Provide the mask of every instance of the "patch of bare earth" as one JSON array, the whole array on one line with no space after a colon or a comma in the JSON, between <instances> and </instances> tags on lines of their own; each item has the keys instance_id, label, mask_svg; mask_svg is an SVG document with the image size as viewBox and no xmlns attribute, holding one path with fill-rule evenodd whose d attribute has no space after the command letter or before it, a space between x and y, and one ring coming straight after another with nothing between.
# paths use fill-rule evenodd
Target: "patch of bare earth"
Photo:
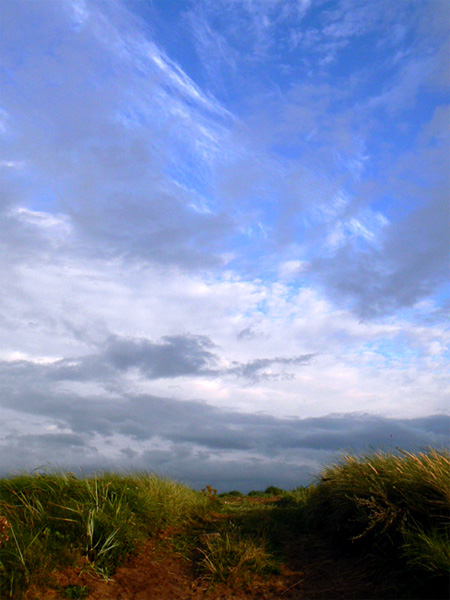
<instances>
[{"instance_id":1,"label":"patch of bare earth","mask_svg":"<svg viewBox=\"0 0 450 600\"><path fill-rule=\"evenodd\" d=\"M86 600L241 600L249 599L268 600L387 599L385 590L377 589L363 559L338 555L325 540L310 536L301 539L286 549L286 562L279 575L271 575L268 579L250 575L244 580L212 586L208 580L196 576L191 562L173 549L172 544L154 540L147 542L140 550L129 557L110 579L106 580L97 575L86 565L81 564L53 574L51 583L45 588L29 588L24 600L61 600L68 597L67 590L74 587L87 590Z\"/></svg>"}]
</instances>

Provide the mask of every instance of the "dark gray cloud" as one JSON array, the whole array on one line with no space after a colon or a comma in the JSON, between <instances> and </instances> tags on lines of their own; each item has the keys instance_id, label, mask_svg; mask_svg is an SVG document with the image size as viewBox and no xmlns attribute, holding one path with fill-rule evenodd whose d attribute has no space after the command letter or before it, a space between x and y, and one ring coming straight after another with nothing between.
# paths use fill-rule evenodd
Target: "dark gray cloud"
<instances>
[{"instance_id":1,"label":"dark gray cloud","mask_svg":"<svg viewBox=\"0 0 450 600\"><path fill-rule=\"evenodd\" d=\"M222 489L237 487L248 489L265 487L274 483L289 487L307 483L323 464L335 458L342 452L368 452L379 449L392 450L398 447L405 450L422 449L429 445L439 447L450 443L450 416L440 415L411 419L393 419L373 415L352 413L311 418L281 418L264 414L252 414L220 409L197 401L185 401L148 395L123 395L119 397L91 396L87 398L63 390L50 392L37 391L30 381L28 388L18 379L15 386L4 387L1 401L4 408L23 418L51 423L54 430L30 434L13 430L2 437L2 475L19 468L29 468L53 462L70 469L112 468L116 470L146 468L198 485L212 484ZM148 448L156 443L158 448ZM105 441L99 444L99 437Z\"/></svg>"},{"instance_id":2,"label":"dark gray cloud","mask_svg":"<svg viewBox=\"0 0 450 600\"><path fill-rule=\"evenodd\" d=\"M0 362L0 373L4 374L6 380L10 377L30 382L34 381L38 385L45 385L52 381L86 381L93 380L106 382L131 369L137 369L147 379L170 378L211 372L210 367L216 363L216 356L211 350L214 346L207 336L178 335L164 337L158 342L152 342L146 339L127 338L112 336L103 343L97 353L79 357L70 357L47 364L38 364L23 360L8 362Z\"/></svg>"},{"instance_id":3,"label":"dark gray cloud","mask_svg":"<svg viewBox=\"0 0 450 600\"><path fill-rule=\"evenodd\" d=\"M0 362L0 373L4 374L6 382L11 377L25 381L39 382L44 385L54 381L96 381L105 383L112 380L130 370L135 369L148 380L202 375L212 377L230 375L255 381L267 378L285 377L286 373L269 374L264 370L276 365L299 365L308 364L315 355L309 354L291 357L260 358L245 363L233 362L231 367L218 368L219 358L217 352L211 351L217 348L207 336L193 335L164 336L158 343L142 338L126 338L118 336L112 336L99 346L97 353L79 357L70 357L55 361L49 364L38 364L24 360Z\"/></svg>"},{"instance_id":4,"label":"dark gray cloud","mask_svg":"<svg viewBox=\"0 0 450 600\"><path fill-rule=\"evenodd\" d=\"M112 338L108 344L104 357L115 367L121 370L137 366L147 376L152 378L159 377L169 377L199 373L206 370L209 365L216 357L209 349L213 347L212 342L205 336L186 336L179 335L163 337L159 344L153 344L147 340L124 340L118 337Z\"/></svg>"},{"instance_id":5,"label":"dark gray cloud","mask_svg":"<svg viewBox=\"0 0 450 600\"><path fill-rule=\"evenodd\" d=\"M296 365L307 364L316 355L312 354L306 354L301 356L289 357L261 358L252 360L244 363L233 362L233 366L226 371L228 373L251 379L257 379L271 376L264 372L263 369L269 368L273 365Z\"/></svg>"},{"instance_id":6,"label":"dark gray cloud","mask_svg":"<svg viewBox=\"0 0 450 600\"><path fill-rule=\"evenodd\" d=\"M447 197L443 195L438 200L430 202L414 211L403 221L386 227L381 248L366 247L362 249L352 241L343 246L330 258L320 258L313 262L313 268L317 273L317 277L325 282L335 300L347 299L354 305L358 313L364 317L374 317L393 312L400 308L409 307L448 283L450 247L449 225L450 221L450 209Z\"/></svg>"},{"instance_id":7,"label":"dark gray cloud","mask_svg":"<svg viewBox=\"0 0 450 600\"><path fill-rule=\"evenodd\" d=\"M75 447L83 448L87 446L86 442L81 435L77 435L69 433L47 433L45 434L25 434L19 437L23 447L32 452L35 450L39 450L42 446L47 447L50 451L49 456L57 457L60 450L70 451ZM11 441L11 436L7 436L7 441Z\"/></svg>"}]
</instances>

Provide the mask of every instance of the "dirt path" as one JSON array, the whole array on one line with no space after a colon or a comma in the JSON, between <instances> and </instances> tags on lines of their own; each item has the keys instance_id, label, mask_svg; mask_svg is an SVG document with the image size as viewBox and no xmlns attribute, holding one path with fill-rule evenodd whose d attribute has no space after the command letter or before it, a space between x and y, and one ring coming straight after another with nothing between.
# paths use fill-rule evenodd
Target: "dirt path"
<instances>
[{"instance_id":1,"label":"dirt path","mask_svg":"<svg viewBox=\"0 0 450 600\"><path fill-rule=\"evenodd\" d=\"M80 567L67 569L55 575L51 588L30 589L24 600L61 600L65 598L83 598L87 600L268 600L341 600L387 599L386 589L375 584L363 560L352 557L338 556L325 540L309 536L287 549L286 561L279 575L272 575L268 580L256 576L226 585L222 584L212 587L207 580L195 576L191 562L175 551L171 545L151 540L126 561L109 581L103 580L88 569ZM83 590L89 591L87 596L83 594Z\"/></svg>"}]
</instances>

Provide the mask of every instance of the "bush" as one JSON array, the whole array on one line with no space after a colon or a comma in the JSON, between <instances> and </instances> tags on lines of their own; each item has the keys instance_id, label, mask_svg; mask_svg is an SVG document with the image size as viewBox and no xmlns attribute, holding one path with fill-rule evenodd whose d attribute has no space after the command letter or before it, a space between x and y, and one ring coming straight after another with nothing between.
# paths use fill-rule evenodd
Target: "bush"
<instances>
[{"instance_id":1,"label":"bush","mask_svg":"<svg viewBox=\"0 0 450 600\"><path fill-rule=\"evenodd\" d=\"M261 497L265 495L263 491L253 490L246 495L249 497Z\"/></svg>"},{"instance_id":2,"label":"bush","mask_svg":"<svg viewBox=\"0 0 450 600\"><path fill-rule=\"evenodd\" d=\"M233 490L231 491L219 494L218 497L222 498L231 497L236 497L240 498L244 497L244 494L237 490Z\"/></svg>"},{"instance_id":3,"label":"bush","mask_svg":"<svg viewBox=\"0 0 450 600\"><path fill-rule=\"evenodd\" d=\"M280 488L273 486L269 486L265 491L264 493L267 495L274 496L281 496L287 493L286 492L286 491Z\"/></svg>"},{"instance_id":4,"label":"bush","mask_svg":"<svg viewBox=\"0 0 450 600\"><path fill-rule=\"evenodd\" d=\"M198 568L203 575L215 582L223 582L232 583L233 581L251 579L251 573L262 575L279 572L279 567L272 556L266 549L263 540L255 540L243 535L240 531L231 527L219 534L206 538L204 547L200 549L202 557L198 564Z\"/></svg>"}]
</instances>

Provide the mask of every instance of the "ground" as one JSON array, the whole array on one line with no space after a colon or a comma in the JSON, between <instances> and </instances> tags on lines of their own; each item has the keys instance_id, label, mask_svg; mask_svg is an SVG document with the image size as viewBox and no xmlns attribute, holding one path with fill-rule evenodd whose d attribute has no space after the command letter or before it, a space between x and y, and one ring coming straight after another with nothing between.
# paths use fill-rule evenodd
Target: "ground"
<instances>
[{"instance_id":1,"label":"ground","mask_svg":"<svg viewBox=\"0 0 450 600\"><path fill-rule=\"evenodd\" d=\"M216 583L197 569L195 543L192 547L192 528L167 529L141 546L109 578L101 577L86 561L55 572L47 583L31 587L24 596L24 600L248 600L368 600L385 600L396 597L385 580L381 582L369 565L366 557L336 548L329 539L310 533L299 534L293 522L285 519L289 512L266 510L267 504L278 500L254 499L255 507L245 512L239 512L239 507L230 507L231 514L217 513L199 529L197 524L194 538L201 546L201 539L206 535L222 535L213 531L223 531L224 523L232 518L242 530L253 531L263 521L278 549L278 572L262 576L251 573L242 573L224 583ZM186 551L186 538L191 535L190 550Z\"/></svg>"},{"instance_id":2,"label":"ground","mask_svg":"<svg viewBox=\"0 0 450 600\"><path fill-rule=\"evenodd\" d=\"M26 595L25 600L60 600L64 598L83 598L91 600L241 600L254 598L259 600L342 599L386 599L386 592L382 585L378 590L364 559L346 556L337 556L335 551L326 540L309 536L295 547L291 547L279 574L267 577L251 576L247 579L225 584L212 585L207 578L199 576L193 571L191 563L182 554L175 551L171 545L153 539L145 544L122 565L110 579L106 580L83 564L55 573L51 584L39 589L31 588Z\"/></svg>"}]
</instances>

